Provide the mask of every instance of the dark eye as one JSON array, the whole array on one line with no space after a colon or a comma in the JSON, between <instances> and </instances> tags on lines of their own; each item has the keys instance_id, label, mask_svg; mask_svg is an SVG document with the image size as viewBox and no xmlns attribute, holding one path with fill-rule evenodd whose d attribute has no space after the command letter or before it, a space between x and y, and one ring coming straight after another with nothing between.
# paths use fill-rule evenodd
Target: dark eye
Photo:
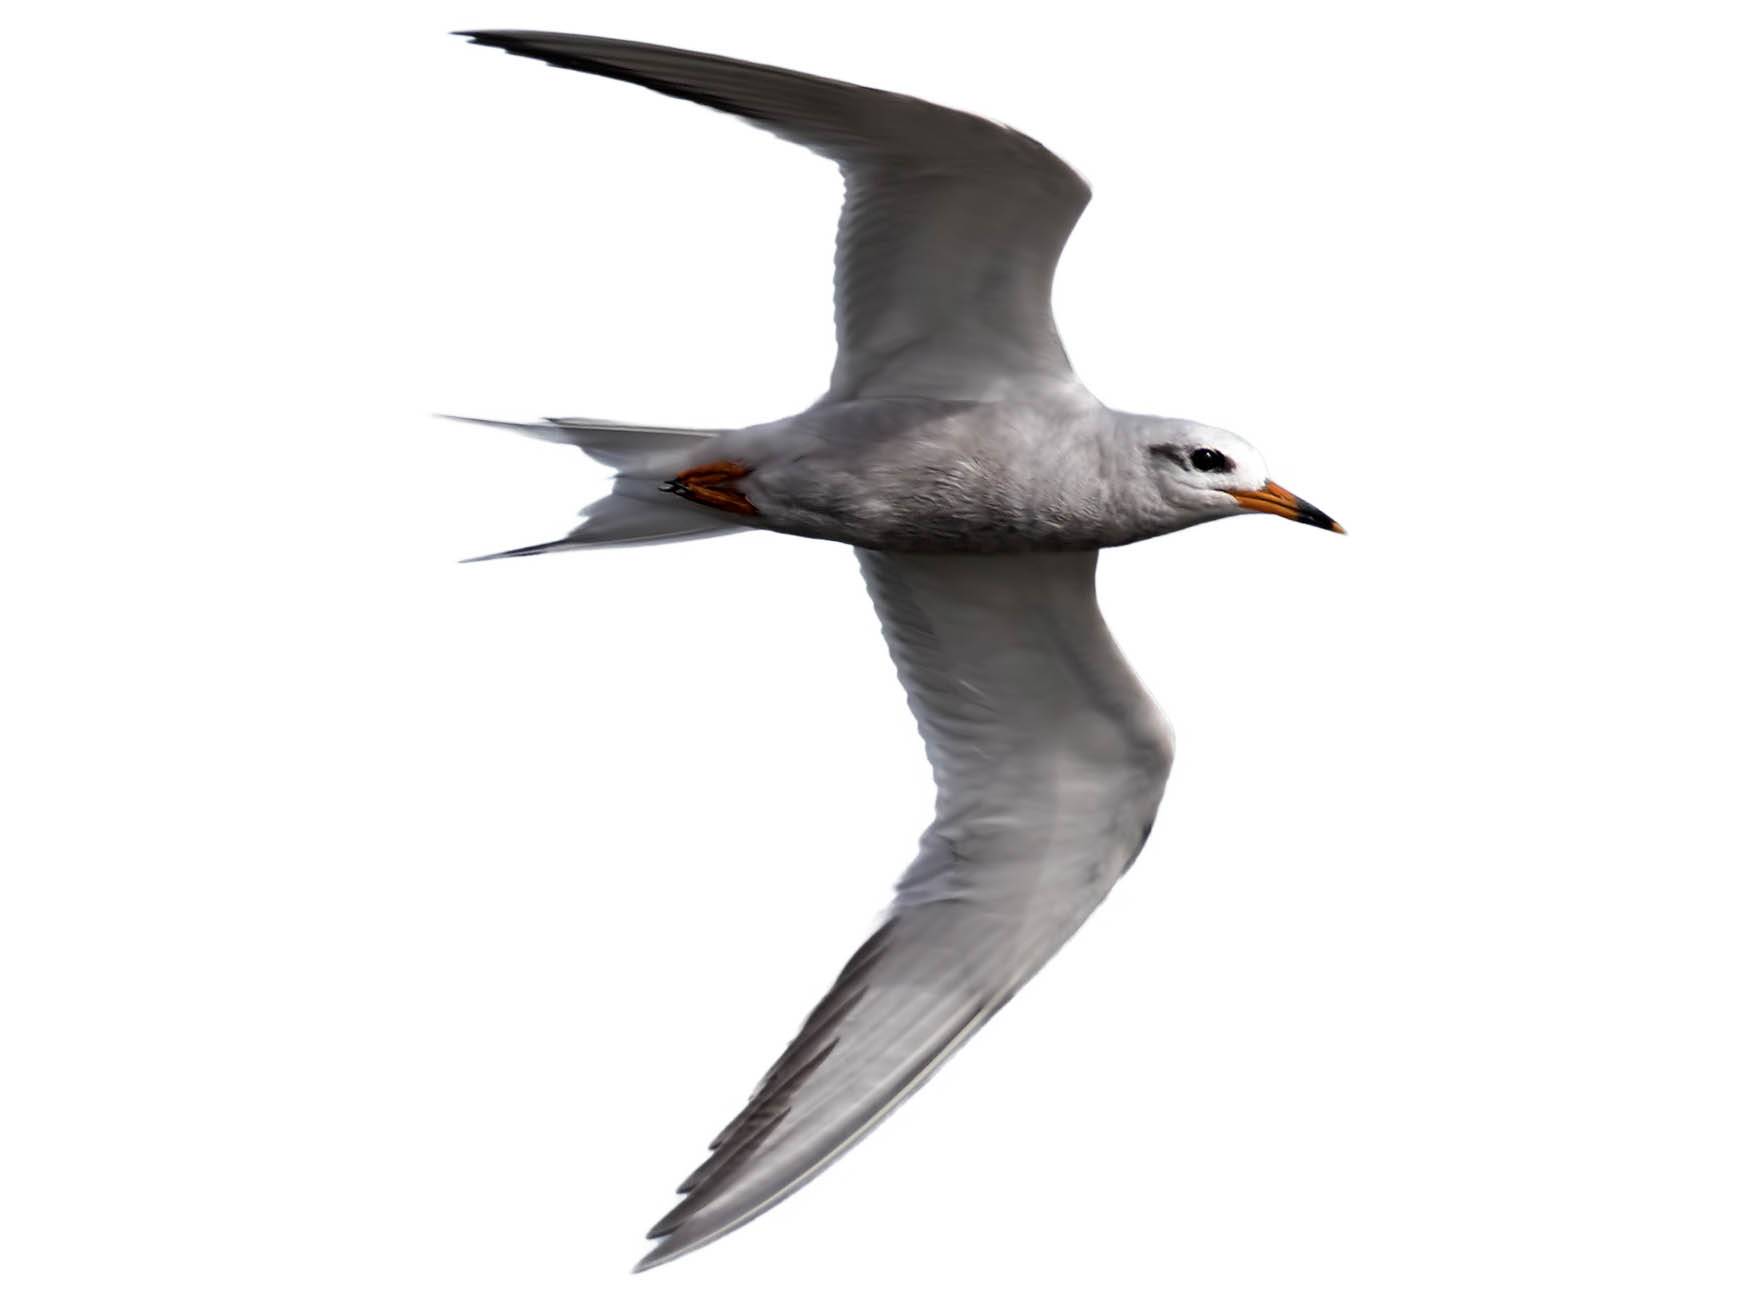
<instances>
[{"instance_id":1,"label":"dark eye","mask_svg":"<svg viewBox=\"0 0 1753 1315\"><path fill-rule=\"evenodd\" d=\"M1203 472L1227 472L1234 469L1233 463L1227 456L1213 449L1207 448L1196 448L1190 454L1190 462L1194 469Z\"/></svg>"}]
</instances>

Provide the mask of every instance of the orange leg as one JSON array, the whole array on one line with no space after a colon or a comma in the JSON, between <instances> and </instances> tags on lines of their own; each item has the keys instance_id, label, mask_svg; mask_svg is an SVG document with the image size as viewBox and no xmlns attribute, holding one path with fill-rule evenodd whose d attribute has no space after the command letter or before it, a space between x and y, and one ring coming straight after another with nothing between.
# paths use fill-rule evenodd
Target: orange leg
<instances>
[{"instance_id":1,"label":"orange leg","mask_svg":"<svg viewBox=\"0 0 1753 1315\"><path fill-rule=\"evenodd\" d=\"M685 470L661 486L664 491L672 492L704 505L738 514L754 516L760 513L742 493L731 487L734 482L750 473L750 469L732 461L720 461Z\"/></svg>"}]
</instances>

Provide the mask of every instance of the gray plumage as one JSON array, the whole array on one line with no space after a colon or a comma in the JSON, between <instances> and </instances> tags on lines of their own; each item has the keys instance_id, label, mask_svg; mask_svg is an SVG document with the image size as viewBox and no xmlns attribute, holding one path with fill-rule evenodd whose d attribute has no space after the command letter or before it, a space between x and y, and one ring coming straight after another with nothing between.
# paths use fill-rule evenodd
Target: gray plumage
<instances>
[{"instance_id":1,"label":"gray plumage","mask_svg":"<svg viewBox=\"0 0 1753 1315\"><path fill-rule=\"evenodd\" d=\"M1260 455L1235 435L1193 422L1110 411L1073 375L1052 320L1049 292L1061 248L1090 195L1081 179L1036 141L1001 125L911 98L725 58L621 41L534 32L474 32L474 42L656 90L736 115L837 162L846 182L834 279L838 354L826 396L799 415L736 430L665 430L584 419L508 426L577 447L614 470L614 488L568 537L501 556L764 529L853 544L938 784L937 811L879 929L857 953L682 1189L683 1200L655 1226L644 1269L705 1245L782 1201L872 1129L1006 1002L1079 926L1141 851L1173 760L1171 732L1116 648L1095 602L1097 550L1254 509L1336 528L1329 519L1268 481Z\"/></svg>"}]
</instances>

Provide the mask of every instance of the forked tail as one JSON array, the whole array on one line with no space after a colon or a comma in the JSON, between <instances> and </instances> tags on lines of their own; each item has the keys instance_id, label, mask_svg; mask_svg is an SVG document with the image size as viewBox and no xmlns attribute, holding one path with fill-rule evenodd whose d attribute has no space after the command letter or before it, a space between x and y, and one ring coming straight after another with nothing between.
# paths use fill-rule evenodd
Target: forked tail
<instances>
[{"instance_id":1,"label":"forked tail","mask_svg":"<svg viewBox=\"0 0 1753 1315\"><path fill-rule=\"evenodd\" d=\"M586 418L554 418L530 424L447 415L451 419L517 431L542 440L575 447L615 472L612 492L583 510L584 521L563 538L469 559L479 561L596 547L674 542L723 534L747 528L663 489L665 483L692 463L693 454L721 431L640 426Z\"/></svg>"}]
</instances>

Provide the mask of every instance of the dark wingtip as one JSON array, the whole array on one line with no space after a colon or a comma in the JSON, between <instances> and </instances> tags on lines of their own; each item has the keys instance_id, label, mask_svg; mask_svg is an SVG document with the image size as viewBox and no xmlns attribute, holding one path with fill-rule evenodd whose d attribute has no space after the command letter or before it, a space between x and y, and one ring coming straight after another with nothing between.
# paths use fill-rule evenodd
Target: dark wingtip
<instances>
[{"instance_id":1,"label":"dark wingtip","mask_svg":"<svg viewBox=\"0 0 1753 1315\"><path fill-rule=\"evenodd\" d=\"M451 33L450 35L462 37L474 44L489 48L495 48L514 54L529 54L533 38L540 37L540 33L505 30L464 30Z\"/></svg>"},{"instance_id":2,"label":"dark wingtip","mask_svg":"<svg viewBox=\"0 0 1753 1315\"><path fill-rule=\"evenodd\" d=\"M667 1264L699 1249L714 1239L716 1234L684 1239L676 1232L670 1232L657 1240L657 1244L638 1261L631 1272L637 1274ZM648 1237L656 1236L648 1233Z\"/></svg>"},{"instance_id":3,"label":"dark wingtip","mask_svg":"<svg viewBox=\"0 0 1753 1315\"><path fill-rule=\"evenodd\" d=\"M487 554L460 560L459 564L471 564L481 562L540 555L568 545L568 540L560 539L499 552Z\"/></svg>"},{"instance_id":4,"label":"dark wingtip","mask_svg":"<svg viewBox=\"0 0 1753 1315\"><path fill-rule=\"evenodd\" d=\"M508 50L518 46L528 46L542 40L564 37L568 34L551 33L529 30L490 29L486 30L457 30L450 35L463 37L475 44L500 48Z\"/></svg>"}]
</instances>

